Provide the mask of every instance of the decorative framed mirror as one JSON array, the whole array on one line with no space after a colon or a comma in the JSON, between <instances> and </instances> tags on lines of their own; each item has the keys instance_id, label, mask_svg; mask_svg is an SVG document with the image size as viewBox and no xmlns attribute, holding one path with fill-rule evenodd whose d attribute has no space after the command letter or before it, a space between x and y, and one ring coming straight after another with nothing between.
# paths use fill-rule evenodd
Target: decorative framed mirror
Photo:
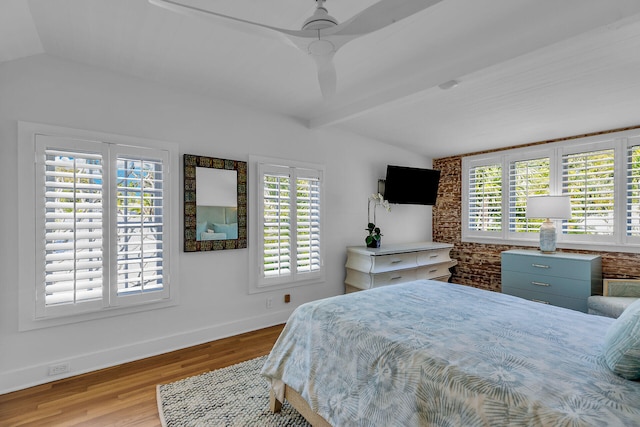
<instances>
[{"instance_id":1,"label":"decorative framed mirror","mask_svg":"<svg viewBox=\"0 0 640 427\"><path fill-rule=\"evenodd\" d=\"M189 252L247 248L247 162L184 154L184 251Z\"/></svg>"}]
</instances>

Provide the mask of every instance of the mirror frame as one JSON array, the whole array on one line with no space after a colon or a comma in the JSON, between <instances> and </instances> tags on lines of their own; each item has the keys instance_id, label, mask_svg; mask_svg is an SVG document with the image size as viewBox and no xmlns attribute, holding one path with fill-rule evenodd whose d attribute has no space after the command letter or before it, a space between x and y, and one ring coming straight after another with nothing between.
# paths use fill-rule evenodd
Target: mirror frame
<instances>
[{"instance_id":1,"label":"mirror frame","mask_svg":"<svg viewBox=\"0 0 640 427\"><path fill-rule=\"evenodd\" d=\"M247 162L186 154L184 154L184 252L210 251L232 249L241 249L247 247ZM237 205L238 227L238 239L216 240L196 240L196 193L197 189L196 172L197 167L213 168L237 171Z\"/></svg>"}]
</instances>

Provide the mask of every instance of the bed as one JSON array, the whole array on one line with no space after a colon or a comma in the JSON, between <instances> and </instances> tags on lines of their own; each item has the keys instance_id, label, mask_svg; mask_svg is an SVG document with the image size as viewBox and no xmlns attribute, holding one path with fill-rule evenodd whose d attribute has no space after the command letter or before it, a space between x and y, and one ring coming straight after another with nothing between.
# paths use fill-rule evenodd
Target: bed
<instances>
[{"instance_id":1,"label":"bed","mask_svg":"<svg viewBox=\"0 0 640 427\"><path fill-rule=\"evenodd\" d=\"M612 371L604 354L605 336L616 320L532 302L511 296L448 283L422 280L325 299L301 305L293 313L265 363L261 373L272 383L272 410L276 410L286 399L314 425L349 426L574 426L602 425L613 426L640 425L640 382L626 379Z\"/></svg>"}]
</instances>

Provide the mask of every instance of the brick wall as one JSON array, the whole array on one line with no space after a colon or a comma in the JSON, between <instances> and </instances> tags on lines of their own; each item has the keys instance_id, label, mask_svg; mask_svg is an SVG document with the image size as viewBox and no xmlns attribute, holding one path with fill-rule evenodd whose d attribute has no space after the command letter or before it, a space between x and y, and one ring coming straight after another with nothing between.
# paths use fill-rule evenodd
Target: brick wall
<instances>
[{"instance_id":1,"label":"brick wall","mask_svg":"<svg viewBox=\"0 0 640 427\"><path fill-rule=\"evenodd\" d=\"M500 292L501 288L500 267L500 252L518 247L519 246L466 243L461 242L462 192L461 174L462 168L462 156L455 156L433 160L433 168L441 171L440 183L436 205L433 210L433 240L437 242L453 243L454 247L450 256L458 261L458 265L452 269L452 282ZM603 270L603 278L640 278L640 253L596 252L602 256ZM595 135L640 128L639 126L625 128L529 144L527 146L580 138ZM596 253L588 251L563 250L567 252Z\"/></svg>"}]
</instances>

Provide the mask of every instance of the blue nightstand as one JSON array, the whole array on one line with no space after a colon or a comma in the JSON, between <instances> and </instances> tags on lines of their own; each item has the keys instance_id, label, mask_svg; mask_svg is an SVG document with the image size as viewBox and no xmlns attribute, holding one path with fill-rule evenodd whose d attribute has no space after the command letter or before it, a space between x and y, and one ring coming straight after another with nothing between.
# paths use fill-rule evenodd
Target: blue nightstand
<instances>
[{"instance_id":1,"label":"blue nightstand","mask_svg":"<svg viewBox=\"0 0 640 427\"><path fill-rule=\"evenodd\" d=\"M539 302L558 306L580 311L587 312L587 298L592 295L602 294L602 272L601 257L597 255L592 255L565 253L544 254L538 251L530 250L510 250L501 253L501 266L502 292L508 294Z\"/></svg>"}]
</instances>

